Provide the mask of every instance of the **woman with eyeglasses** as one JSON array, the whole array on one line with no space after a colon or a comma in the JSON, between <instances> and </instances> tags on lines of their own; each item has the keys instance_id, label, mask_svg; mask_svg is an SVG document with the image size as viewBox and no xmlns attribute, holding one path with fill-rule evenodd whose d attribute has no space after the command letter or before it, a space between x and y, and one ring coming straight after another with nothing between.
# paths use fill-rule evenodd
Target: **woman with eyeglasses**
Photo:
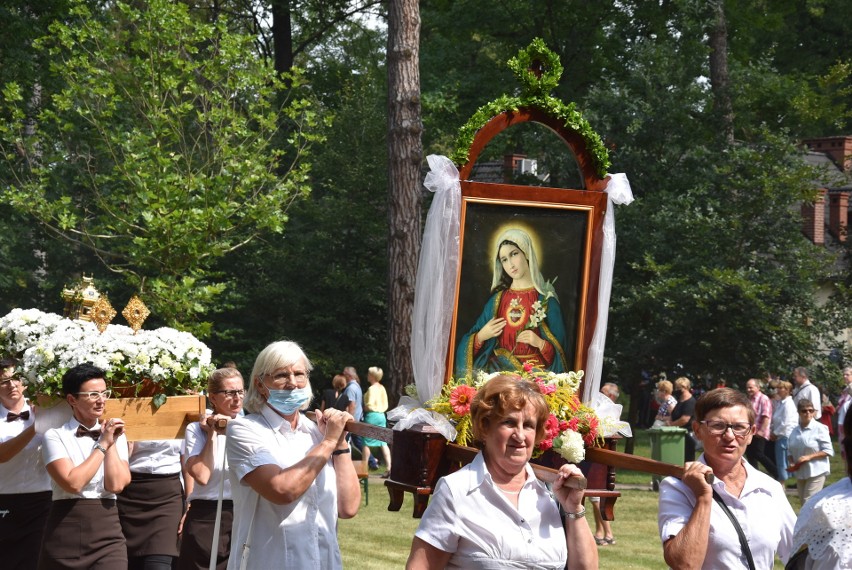
<instances>
[{"instance_id":1,"label":"woman with eyeglasses","mask_svg":"<svg viewBox=\"0 0 852 570\"><path fill-rule=\"evenodd\" d=\"M190 424L186 429L184 453L187 471L194 481L188 500L188 508L183 525L178 570L204 570L209 569L218 501L221 494L223 500L219 538L217 546L217 568L221 570L227 567L233 518L233 506L230 483L225 467L225 425L241 414L245 394L243 377L236 368L220 368L209 375L207 388L208 398L213 408L201 421Z\"/></svg>"},{"instance_id":2,"label":"woman with eyeglasses","mask_svg":"<svg viewBox=\"0 0 852 570\"><path fill-rule=\"evenodd\" d=\"M43 435L36 432L34 411L25 398L17 359L4 357L0 362L0 512L5 513L0 519L0 549L5 567L23 570L32 570L36 568L45 523L52 504L50 479L44 467L41 451Z\"/></svg>"},{"instance_id":3,"label":"woman with eyeglasses","mask_svg":"<svg viewBox=\"0 0 852 570\"><path fill-rule=\"evenodd\" d=\"M658 524L662 540L665 562L672 568L749 568L772 569L776 553L785 563L791 554L792 532L797 518L779 482L751 466L742 456L755 433L755 413L746 394L729 388L719 388L706 393L697 400L693 428L695 435L703 444L704 452L697 461L686 463L682 479L668 477L660 483Z\"/></svg>"},{"instance_id":4,"label":"woman with eyeglasses","mask_svg":"<svg viewBox=\"0 0 852 570\"><path fill-rule=\"evenodd\" d=\"M61 427L48 430L44 435L43 459L52 481L53 502L45 529L39 562L39 570L66 569L127 568L128 560L125 539L122 533L115 498L131 481L128 459L128 447L122 419L111 419L101 422L110 393L106 387L105 372L88 362L70 368L62 377L62 390L74 416Z\"/></svg>"},{"instance_id":5,"label":"woman with eyeglasses","mask_svg":"<svg viewBox=\"0 0 852 570\"><path fill-rule=\"evenodd\" d=\"M788 440L788 465L787 470L796 478L798 495L802 505L812 496L822 490L827 476L830 472L830 458L834 454L831 437L826 426L818 421L814 420L816 410L809 399L802 399L797 404L797 408L799 419L798 425L792 431Z\"/></svg>"},{"instance_id":6,"label":"woman with eyeglasses","mask_svg":"<svg viewBox=\"0 0 852 570\"><path fill-rule=\"evenodd\" d=\"M257 357L251 375L245 406L250 415L228 423L226 455L232 480L235 509L231 550L227 568L297 568L301 570L332 570L342 568L342 560L337 537L337 519L355 517L361 501L360 485L345 437L345 424L353 419L349 413L331 408L316 414L317 424L300 414L309 406L313 396L309 376L312 366L299 345L288 340L269 344Z\"/></svg>"},{"instance_id":7,"label":"woman with eyeglasses","mask_svg":"<svg viewBox=\"0 0 852 570\"><path fill-rule=\"evenodd\" d=\"M841 443L844 450L846 476L839 481L817 493L801 510L796 524L794 536L794 546L797 550L796 561L801 564L788 563L787 569L830 570L845 568L852 568L852 543L850 539L849 526L852 519L852 416L847 415L844 419L844 433L848 434Z\"/></svg>"}]
</instances>

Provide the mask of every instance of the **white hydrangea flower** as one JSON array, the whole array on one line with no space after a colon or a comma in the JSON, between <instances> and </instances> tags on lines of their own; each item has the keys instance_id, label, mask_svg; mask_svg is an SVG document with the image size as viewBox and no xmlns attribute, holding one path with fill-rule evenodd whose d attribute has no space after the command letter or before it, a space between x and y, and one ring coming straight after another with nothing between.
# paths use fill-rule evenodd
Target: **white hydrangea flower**
<instances>
[{"instance_id":1,"label":"white hydrangea flower","mask_svg":"<svg viewBox=\"0 0 852 570\"><path fill-rule=\"evenodd\" d=\"M553 440L553 450L570 463L578 464L585 459L585 447L582 435L577 432L570 430L566 430Z\"/></svg>"}]
</instances>

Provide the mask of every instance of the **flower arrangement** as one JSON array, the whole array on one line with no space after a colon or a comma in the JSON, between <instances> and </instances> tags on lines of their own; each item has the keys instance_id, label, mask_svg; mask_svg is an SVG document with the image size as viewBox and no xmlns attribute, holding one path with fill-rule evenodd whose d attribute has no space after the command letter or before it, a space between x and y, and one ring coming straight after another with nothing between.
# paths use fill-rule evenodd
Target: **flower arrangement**
<instances>
[{"instance_id":1,"label":"flower arrangement","mask_svg":"<svg viewBox=\"0 0 852 570\"><path fill-rule=\"evenodd\" d=\"M68 369L83 362L90 362L108 372L106 380L112 385L130 384L138 387L143 379L155 384L160 393L155 396L155 405L161 405L167 396L180 395L200 390L212 370L210 349L192 334L165 327L151 331L140 330L135 334L131 328L119 325L110 325L101 334L94 323L64 318L56 314L43 312L36 309L15 309L0 319L0 352L21 358L22 372L27 381L26 391L31 398L40 395L56 398L61 395L61 377Z\"/></svg>"},{"instance_id":2,"label":"flower arrangement","mask_svg":"<svg viewBox=\"0 0 852 570\"><path fill-rule=\"evenodd\" d=\"M578 463L585 458L585 448L601 443L600 420L594 410L580 402L577 393L583 375L582 371L558 373L539 370L527 365L520 371L512 371L487 374L481 371L461 378L452 378L442 389L439 395L425 404L427 410L443 415L454 425L457 433L455 441L462 445L470 445L472 438L470 406L477 392L488 380L498 375L505 375L536 382L551 412L545 427L545 436L533 452L533 457L539 457L546 451L551 449L569 462Z\"/></svg>"}]
</instances>

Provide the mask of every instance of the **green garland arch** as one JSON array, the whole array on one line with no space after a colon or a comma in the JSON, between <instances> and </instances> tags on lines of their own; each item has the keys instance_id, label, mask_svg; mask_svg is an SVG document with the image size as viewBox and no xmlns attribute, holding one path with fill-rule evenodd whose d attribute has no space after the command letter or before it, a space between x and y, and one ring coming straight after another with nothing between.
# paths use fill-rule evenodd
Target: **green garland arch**
<instances>
[{"instance_id":1,"label":"green garland arch","mask_svg":"<svg viewBox=\"0 0 852 570\"><path fill-rule=\"evenodd\" d=\"M504 112L516 112L523 107L538 109L547 114L562 121L564 126L576 132L584 139L588 151L591 155L597 174L603 179L607 174L607 170L611 164L608 152L601 138L576 108L574 102L567 104L549 94L557 85L563 71L557 55L549 49L541 38L537 38L506 63L518 78L523 88L521 96L517 97L502 95L479 108L467 122L459 129L454 150L450 158L456 165L460 166L466 163L476 133L492 118ZM534 61L543 65L543 71L539 77L530 70Z\"/></svg>"}]
</instances>

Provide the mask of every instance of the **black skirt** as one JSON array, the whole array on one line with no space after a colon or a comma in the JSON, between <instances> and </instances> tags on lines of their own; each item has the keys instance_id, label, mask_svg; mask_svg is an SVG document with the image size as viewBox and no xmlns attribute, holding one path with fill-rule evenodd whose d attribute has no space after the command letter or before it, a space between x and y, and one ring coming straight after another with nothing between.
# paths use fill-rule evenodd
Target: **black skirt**
<instances>
[{"instance_id":1,"label":"black skirt","mask_svg":"<svg viewBox=\"0 0 852 570\"><path fill-rule=\"evenodd\" d=\"M125 540L122 534L115 499L66 499L53 501L45 528L38 568L42 570L126 570L128 562Z\"/></svg>"},{"instance_id":2,"label":"black skirt","mask_svg":"<svg viewBox=\"0 0 852 570\"><path fill-rule=\"evenodd\" d=\"M0 552L2 552L3 567L25 570L34 570L38 565L38 553L41 546L44 529L52 504L52 491L0 495Z\"/></svg>"},{"instance_id":3,"label":"black skirt","mask_svg":"<svg viewBox=\"0 0 852 570\"><path fill-rule=\"evenodd\" d=\"M177 570L208 570L213 539L217 501L207 500L192 500L184 524ZM232 524L233 520L233 503L229 500L223 501L220 531L217 553L217 570L226 570L230 553Z\"/></svg>"},{"instance_id":4,"label":"black skirt","mask_svg":"<svg viewBox=\"0 0 852 570\"><path fill-rule=\"evenodd\" d=\"M177 530L183 513L184 497L179 474L159 475L131 473L131 482L118 497L118 508L122 530L127 542L127 553L130 558L151 555L178 556L179 551Z\"/></svg>"}]
</instances>

